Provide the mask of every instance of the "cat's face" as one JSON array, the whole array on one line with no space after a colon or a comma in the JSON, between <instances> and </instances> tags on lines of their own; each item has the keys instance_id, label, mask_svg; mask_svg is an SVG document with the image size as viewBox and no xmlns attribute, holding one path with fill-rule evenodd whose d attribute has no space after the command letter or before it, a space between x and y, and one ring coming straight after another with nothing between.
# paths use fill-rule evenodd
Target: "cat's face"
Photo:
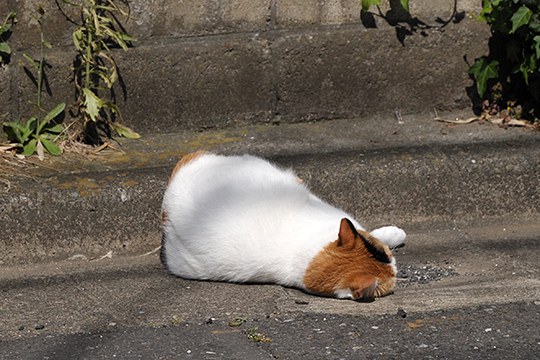
<instances>
[{"instance_id":1,"label":"cat's face","mask_svg":"<svg viewBox=\"0 0 540 360\"><path fill-rule=\"evenodd\" d=\"M323 295L341 298L366 299L383 296L391 293L395 285L396 277L395 260L391 251L386 245L365 231L356 230L351 222L347 219L342 219L337 240L329 244L311 260L304 277L304 283L308 291Z\"/></svg>"}]
</instances>

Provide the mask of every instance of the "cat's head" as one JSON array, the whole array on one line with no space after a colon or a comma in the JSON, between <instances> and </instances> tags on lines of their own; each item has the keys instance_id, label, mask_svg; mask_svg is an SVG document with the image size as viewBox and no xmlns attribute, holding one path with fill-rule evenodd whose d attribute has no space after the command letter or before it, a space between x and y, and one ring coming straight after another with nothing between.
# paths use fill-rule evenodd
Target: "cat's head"
<instances>
[{"instance_id":1,"label":"cat's head","mask_svg":"<svg viewBox=\"0 0 540 360\"><path fill-rule=\"evenodd\" d=\"M304 283L308 291L323 295L341 298L362 299L367 299L384 296L392 292L396 279L396 271L395 260L389 247L365 231L355 229L353 224L347 219L341 219L338 239L330 243L314 257L308 266L304 278Z\"/></svg>"}]
</instances>

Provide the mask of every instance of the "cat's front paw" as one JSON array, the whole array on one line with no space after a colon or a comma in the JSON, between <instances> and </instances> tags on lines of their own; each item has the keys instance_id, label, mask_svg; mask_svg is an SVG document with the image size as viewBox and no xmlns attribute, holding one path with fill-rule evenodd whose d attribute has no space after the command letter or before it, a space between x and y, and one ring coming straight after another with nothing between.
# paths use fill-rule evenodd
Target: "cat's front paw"
<instances>
[{"instance_id":1,"label":"cat's front paw","mask_svg":"<svg viewBox=\"0 0 540 360\"><path fill-rule=\"evenodd\" d=\"M404 243L406 237L406 233L402 229L395 226L385 226L371 231L371 235L372 235L387 245L391 248L394 248Z\"/></svg>"}]
</instances>

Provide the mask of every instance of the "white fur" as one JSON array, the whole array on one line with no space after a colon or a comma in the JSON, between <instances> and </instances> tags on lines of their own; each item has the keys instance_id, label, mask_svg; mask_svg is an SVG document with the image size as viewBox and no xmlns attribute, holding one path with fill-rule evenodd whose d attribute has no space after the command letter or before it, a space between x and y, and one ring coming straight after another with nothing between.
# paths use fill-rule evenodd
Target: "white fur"
<instances>
[{"instance_id":1,"label":"white fur","mask_svg":"<svg viewBox=\"0 0 540 360\"><path fill-rule=\"evenodd\" d=\"M334 290L334 294L336 298L343 299L352 299L354 298L352 292L350 288L346 288L342 289L338 289Z\"/></svg>"},{"instance_id":2,"label":"white fur","mask_svg":"<svg viewBox=\"0 0 540 360\"><path fill-rule=\"evenodd\" d=\"M349 218L357 228L364 229L348 214L324 202L310 192L291 170L282 170L262 159L247 155L230 157L205 154L182 167L173 178L164 196L163 209L169 218L164 227L163 255L169 271L184 278L216 280L239 282L267 282L304 288L303 279L305 271L313 257L328 243L337 239L340 221L344 217Z\"/></svg>"},{"instance_id":3,"label":"white fur","mask_svg":"<svg viewBox=\"0 0 540 360\"><path fill-rule=\"evenodd\" d=\"M404 243L406 237L406 233L401 229L395 226L385 226L371 231L372 235L387 245L391 248L398 246Z\"/></svg>"}]
</instances>

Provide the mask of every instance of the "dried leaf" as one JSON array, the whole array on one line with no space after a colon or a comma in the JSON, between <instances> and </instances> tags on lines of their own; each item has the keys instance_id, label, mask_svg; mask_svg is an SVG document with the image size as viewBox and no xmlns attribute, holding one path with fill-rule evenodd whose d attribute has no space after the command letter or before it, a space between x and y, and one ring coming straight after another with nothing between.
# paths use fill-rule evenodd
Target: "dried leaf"
<instances>
[{"instance_id":1,"label":"dried leaf","mask_svg":"<svg viewBox=\"0 0 540 360\"><path fill-rule=\"evenodd\" d=\"M44 159L44 148L42 143L39 139L37 142L37 147L36 147L38 159L41 161L45 160Z\"/></svg>"},{"instance_id":2,"label":"dried leaf","mask_svg":"<svg viewBox=\"0 0 540 360\"><path fill-rule=\"evenodd\" d=\"M19 146L18 145L18 144L11 143L9 144L0 145L0 152L6 152L14 149Z\"/></svg>"},{"instance_id":3,"label":"dried leaf","mask_svg":"<svg viewBox=\"0 0 540 360\"><path fill-rule=\"evenodd\" d=\"M531 125L529 122L522 120L515 119L511 118L512 119L507 119L500 117L496 118L492 118L488 119L488 121L494 124L499 125L503 125L521 127L527 127Z\"/></svg>"},{"instance_id":4,"label":"dried leaf","mask_svg":"<svg viewBox=\"0 0 540 360\"><path fill-rule=\"evenodd\" d=\"M407 327L411 330L413 330L424 326L424 321L419 319L412 322L407 322Z\"/></svg>"},{"instance_id":5,"label":"dried leaf","mask_svg":"<svg viewBox=\"0 0 540 360\"><path fill-rule=\"evenodd\" d=\"M434 120L442 122L450 123L455 124L468 124L481 119L477 117L473 117L466 119L457 119L453 120L436 117Z\"/></svg>"}]
</instances>

